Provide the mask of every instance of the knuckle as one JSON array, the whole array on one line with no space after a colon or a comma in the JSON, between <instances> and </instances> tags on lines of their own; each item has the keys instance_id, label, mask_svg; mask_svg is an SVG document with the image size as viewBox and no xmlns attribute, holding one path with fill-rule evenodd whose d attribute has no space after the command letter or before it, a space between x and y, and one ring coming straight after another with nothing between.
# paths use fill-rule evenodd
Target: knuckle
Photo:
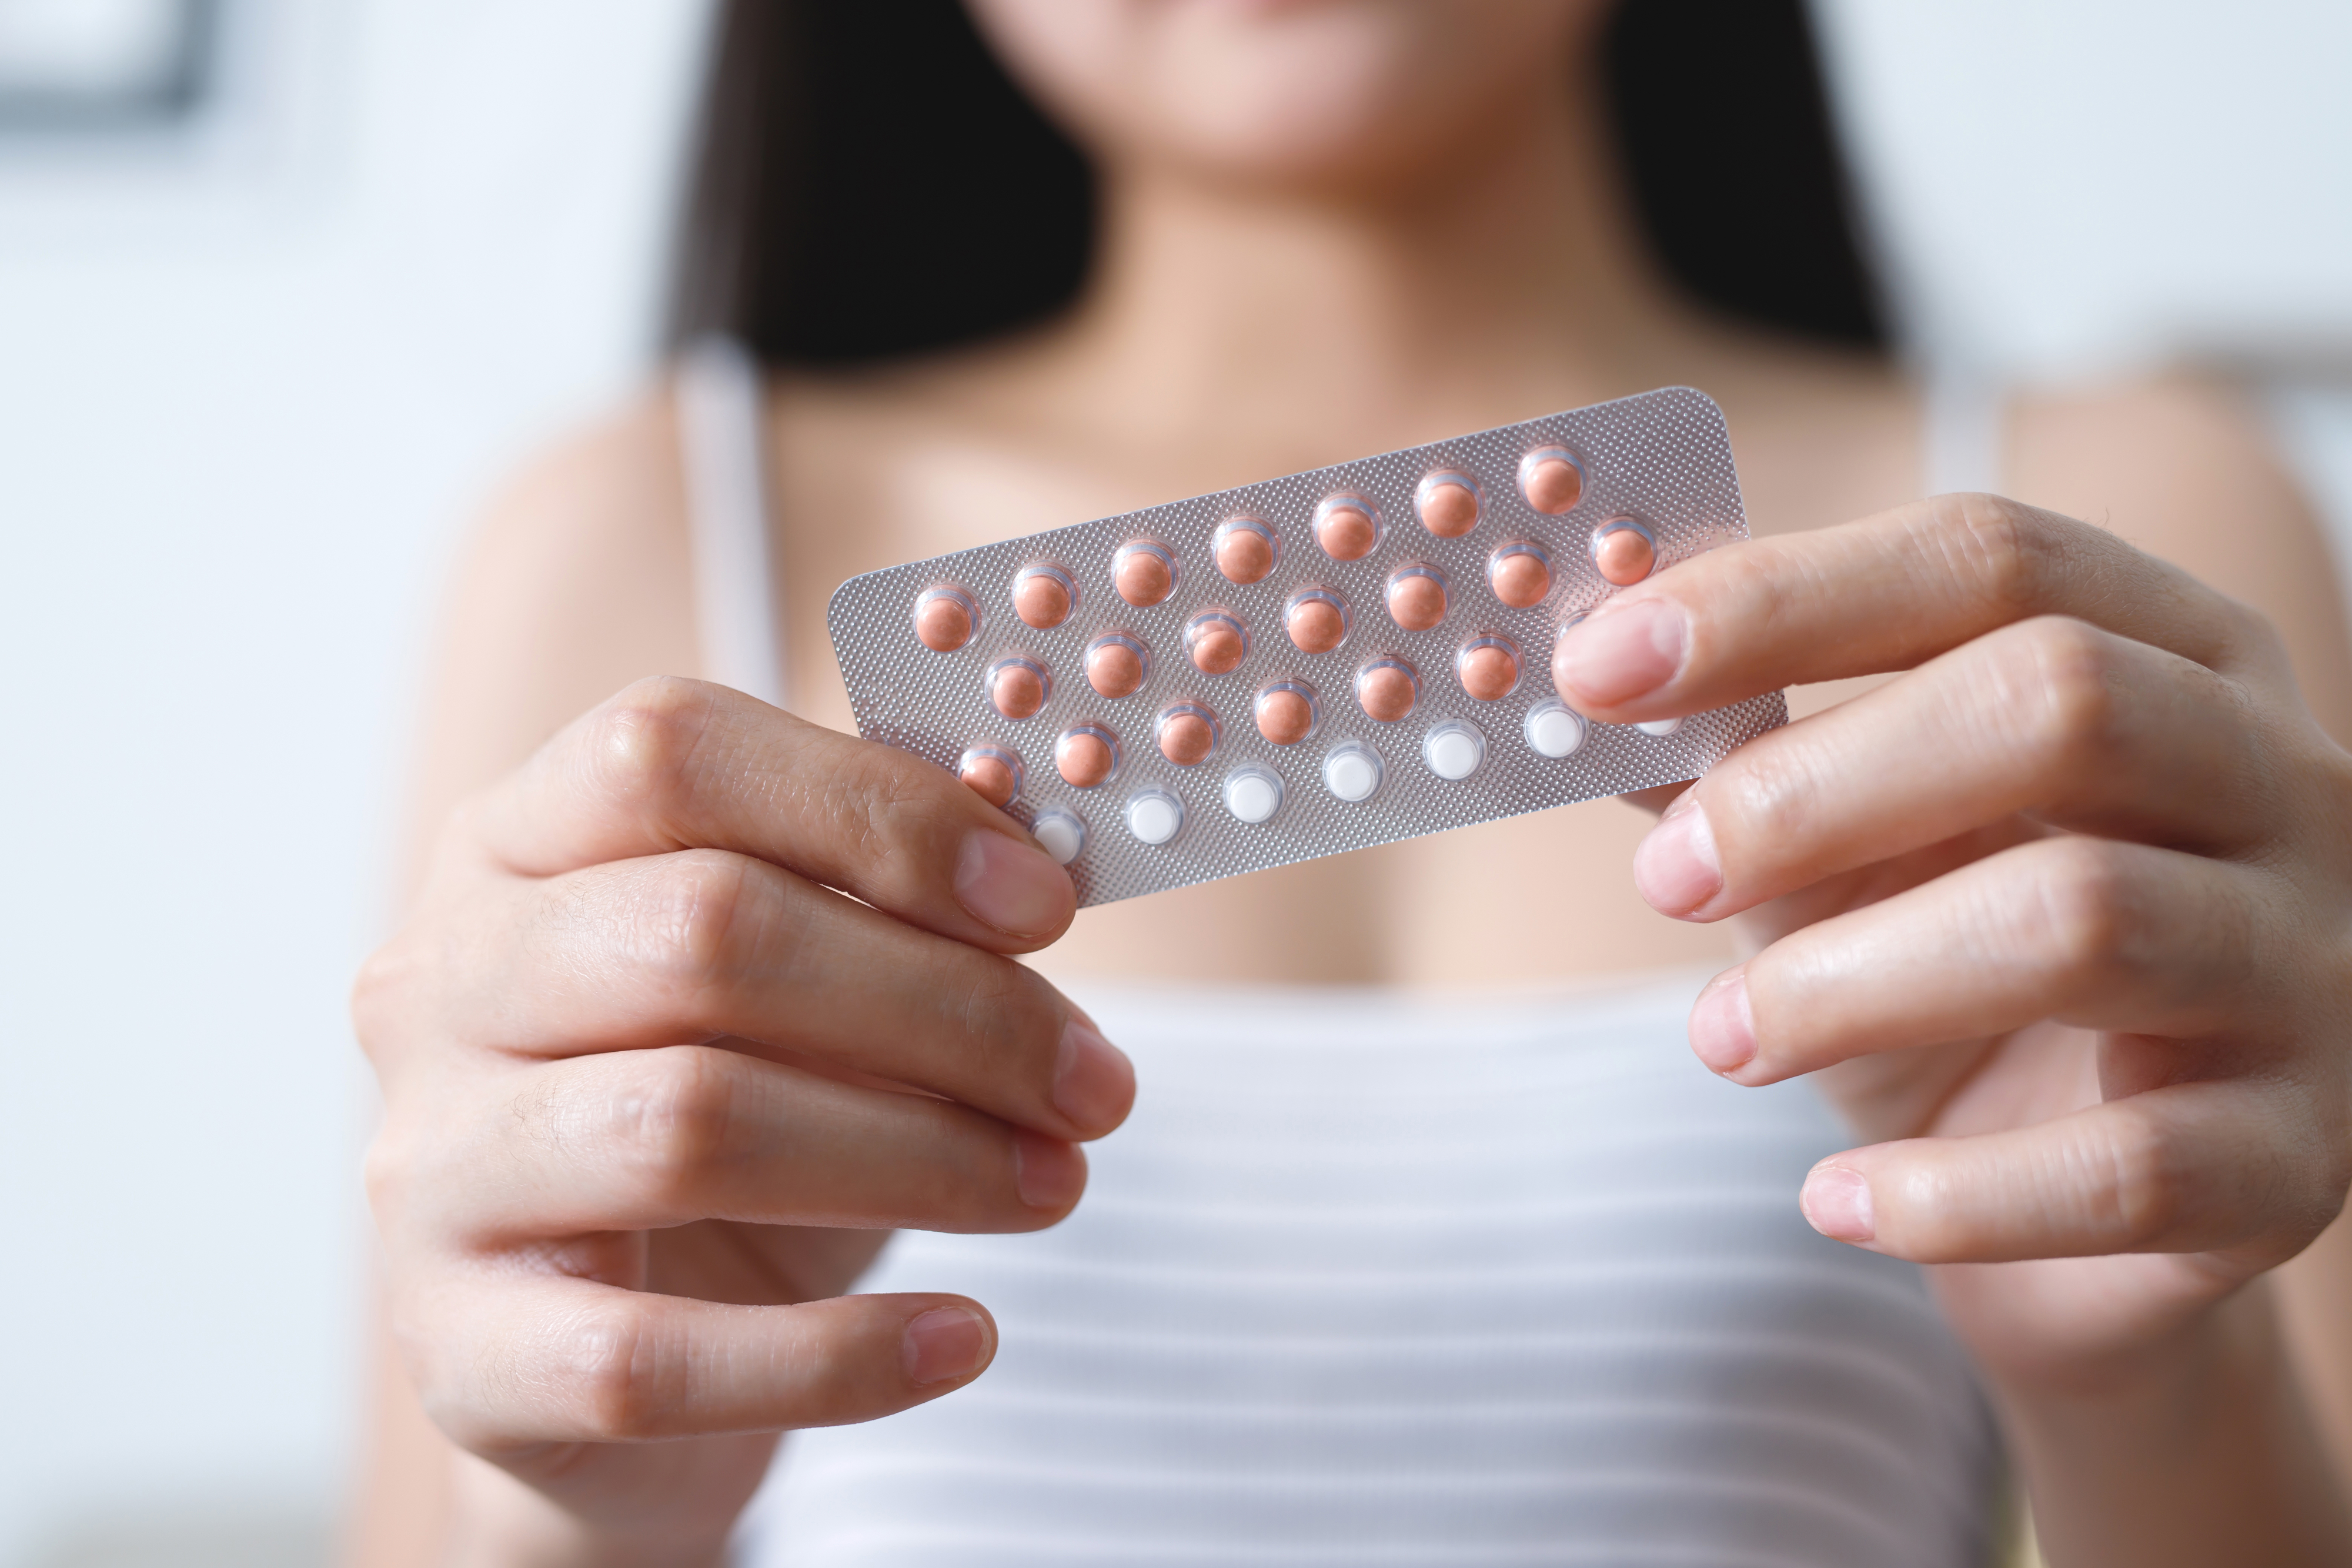
<instances>
[{"instance_id":1,"label":"knuckle","mask_svg":"<svg viewBox=\"0 0 2352 1568\"><path fill-rule=\"evenodd\" d=\"M761 896L766 883L755 878L747 858L721 851L697 850L671 854L659 861L637 893L633 915L638 958L666 994L690 1009L739 979L751 954L761 951L772 901Z\"/></svg>"},{"instance_id":2,"label":"knuckle","mask_svg":"<svg viewBox=\"0 0 2352 1568\"><path fill-rule=\"evenodd\" d=\"M2041 939L2063 971L2094 975L2137 973L2155 961L2141 905L2139 881L2130 857L2122 847L2086 838L2069 838L2049 841L2036 892Z\"/></svg>"},{"instance_id":3,"label":"knuckle","mask_svg":"<svg viewBox=\"0 0 2352 1568\"><path fill-rule=\"evenodd\" d=\"M1965 580L1972 580L1997 604L2015 613L2030 613L2051 600L2053 585L2063 576L2071 542L2054 518L2036 509L1996 495L1955 496L1942 512L1938 543L1967 570Z\"/></svg>"},{"instance_id":4,"label":"knuckle","mask_svg":"<svg viewBox=\"0 0 2352 1568\"><path fill-rule=\"evenodd\" d=\"M2050 615L2023 623L2017 632L2019 670L2001 685L2012 686L2024 700L2014 706L2028 727L2030 747L2045 758L2063 768L2084 767L2115 747L2120 711L2121 652L2113 638L2082 621Z\"/></svg>"},{"instance_id":5,"label":"knuckle","mask_svg":"<svg viewBox=\"0 0 2352 1568\"><path fill-rule=\"evenodd\" d=\"M848 845L865 866L865 875L877 888L908 893L924 885L940 860L940 849L970 825L944 787L965 788L943 771L906 755L884 751L865 757L866 766L841 774L833 818L843 823Z\"/></svg>"},{"instance_id":6,"label":"knuckle","mask_svg":"<svg viewBox=\"0 0 2352 1568\"><path fill-rule=\"evenodd\" d=\"M2116 1249L2129 1249L2160 1242L2178 1228L2185 1214L2189 1195L2181 1163L2174 1158L2169 1142L2159 1129L2140 1117L2126 1116L2116 1119L2085 1157L2096 1162L2098 1181L2089 1189L2098 1195L2099 1211L2093 1218L2098 1229L2111 1239Z\"/></svg>"},{"instance_id":7,"label":"knuckle","mask_svg":"<svg viewBox=\"0 0 2352 1568\"><path fill-rule=\"evenodd\" d=\"M710 689L701 683L671 675L638 680L614 696L593 716L587 738L587 751L597 784L609 796L626 804L660 810L673 804L688 791L703 749L710 717Z\"/></svg>"},{"instance_id":8,"label":"knuckle","mask_svg":"<svg viewBox=\"0 0 2352 1568\"><path fill-rule=\"evenodd\" d=\"M700 1047L674 1047L633 1054L604 1105L605 1142L650 1194L676 1199L686 1198L706 1183L712 1170L730 1157L742 1113L736 1082L724 1051Z\"/></svg>"},{"instance_id":9,"label":"knuckle","mask_svg":"<svg viewBox=\"0 0 2352 1568\"><path fill-rule=\"evenodd\" d=\"M659 1341L641 1305L625 1297L582 1308L550 1326L555 1375L570 1387L580 1435L589 1441L625 1442L659 1437L670 1429L685 1392L683 1369L660 1353Z\"/></svg>"}]
</instances>

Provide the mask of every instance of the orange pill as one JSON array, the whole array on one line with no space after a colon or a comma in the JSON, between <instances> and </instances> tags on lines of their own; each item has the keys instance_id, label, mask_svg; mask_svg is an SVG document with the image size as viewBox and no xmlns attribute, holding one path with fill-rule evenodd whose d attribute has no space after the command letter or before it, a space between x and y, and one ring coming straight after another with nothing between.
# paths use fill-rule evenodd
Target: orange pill
<instances>
[{"instance_id":1,"label":"orange pill","mask_svg":"<svg viewBox=\"0 0 2352 1568\"><path fill-rule=\"evenodd\" d=\"M1017 721L1034 716L1044 705L1048 692L1044 668L1027 659L1012 659L1001 662L990 671L989 686L992 701L1002 716Z\"/></svg>"},{"instance_id":2,"label":"orange pill","mask_svg":"<svg viewBox=\"0 0 2352 1568\"><path fill-rule=\"evenodd\" d=\"M1413 710L1418 695L1417 679L1410 667L1399 660L1385 659L1365 665L1356 677L1356 693L1360 705L1368 716L1383 723L1393 723L1405 717Z\"/></svg>"},{"instance_id":3,"label":"orange pill","mask_svg":"<svg viewBox=\"0 0 2352 1568\"><path fill-rule=\"evenodd\" d=\"M1574 457L1563 448L1549 447L1528 453L1522 460L1518 473L1521 492L1529 506L1540 514L1556 515L1570 510L1580 500L1583 475Z\"/></svg>"},{"instance_id":4,"label":"orange pill","mask_svg":"<svg viewBox=\"0 0 2352 1568\"><path fill-rule=\"evenodd\" d=\"M970 642L977 622L976 608L970 597L959 590L943 588L927 591L919 598L914 613L914 627L919 643L934 652L945 653L958 651Z\"/></svg>"},{"instance_id":5,"label":"orange pill","mask_svg":"<svg viewBox=\"0 0 2352 1568\"><path fill-rule=\"evenodd\" d=\"M1161 754L1171 762L1186 768L1197 765L1212 754L1217 738L1213 721L1205 709L1190 704L1177 706L1160 715L1156 734Z\"/></svg>"},{"instance_id":6,"label":"orange pill","mask_svg":"<svg viewBox=\"0 0 2352 1568\"><path fill-rule=\"evenodd\" d=\"M1655 568L1657 557L1655 544L1646 529L1625 519L1602 525L1592 536L1592 555L1597 570L1605 580L1616 586L1629 586L1644 579Z\"/></svg>"},{"instance_id":7,"label":"orange pill","mask_svg":"<svg viewBox=\"0 0 2352 1568\"><path fill-rule=\"evenodd\" d=\"M1447 592L1444 580L1433 568L1416 566L1402 569L1390 579L1387 593L1388 608L1398 627L1409 631L1426 631L1436 626L1444 620L1447 606Z\"/></svg>"},{"instance_id":8,"label":"orange pill","mask_svg":"<svg viewBox=\"0 0 2352 1568\"><path fill-rule=\"evenodd\" d=\"M1465 475L1451 472L1432 473L1422 481L1416 495L1417 512L1423 525L1434 536L1450 538L1464 536L1475 527L1480 515L1480 501L1475 481Z\"/></svg>"},{"instance_id":9,"label":"orange pill","mask_svg":"<svg viewBox=\"0 0 2352 1568\"><path fill-rule=\"evenodd\" d=\"M1515 543L1498 549L1490 559L1488 572L1490 587L1498 600L1514 608L1528 609L1540 602L1549 591L1551 581L1547 554L1538 547L1526 543Z\"/></svg>"},{"instance_id":10,"label":"orange pill","mask_svg":"<svg viewBox=\"0 0 2352 1568\"><path fill-rule=\"evenodd\" d=\"M1317 717L1311 695L1297 684L1286 684L1263 690L1256 698L1254 710L1257 728L1265 740L1278 747L1298 743L1313 732Z\"/></svg>"},{"instance_id":11,"label":"orange pill","mask_svg":"<svg viewBox=\"0 0 2352 1568\"><path fill-rule=\"evenodd\" d=\"M1075 601L1073 584L1067 574L1054 567L1034 567L1024 570L1016 578L1013 596L1016 615L1029 627L1043 630L1058 626L1068 617Z\"/></svg>"},{"instance_id":12,"label":"orange pill","mask_svg":"<svg viewBox=\"0 0 2352 1568\"><path fill-rule=\"evenodd\" d=\"M1089 789L1098 786L1113 776L1118 759L1116 745L1108 732L1091 725L1065 731L1057 739L1055 752L1057 770L1064 780L1074 788Z\"/></svg>"},{"instance_id":13,"label":"orange pill","mask_svg":"<svg viewBox=\"0 0 2352 1568\"><path fill-rule=\"evenodd\" d=\"M1172 591L1174 582L1174 564L1172 557L1161 547L1144 541L1131 541L1118 551L1114 559L1113 581L1118 594L1132 606L1150 607L1164 601Z\"/></svg>"},{"instance_id":14,"label":"orange pill","mask_svg":"<svg viewBox=\"0 0 2352 1568\"><path fill-rule=\"evenodd\" d=\"M1242 661L1248 648L1244 628L1236 619L1221 612L1212 612L1196 617L1185 628L1185 644L1189 656L1201 673L1215 675L1231 673Z\"/></svg>"},{"instance_id":15,"label":"orange pill","mask_svg":"<svg viewBox=\"0 0 2352 1568\"><path fill-rule=\"evenodd\" d=\"M1379 538L1376 508L1367 499L1353 496L1337 496L1326 498L1318 507L1314 528L1318 542L1335 560L1354 561L1370 553Z\"/></svg>"},{"instance_id":16,"label":"orange pill","mask_svg":"<svg viewBox=\"0 0 2352 1568\"><path fill-rule=\"evenodd\" d=\"M1295 596L1286 610L1285 627L1294 644L1303 653L1319 654L1336 649L1347 636L1349 620L1344 602L1335 594L1324 590L1310 590Z\"/></svg>"},{"instance_id":17,"label":"orange pill","mask_svg":"<svg viewBox=\"0 0 2352 1568\"><path fill-rule=\"evenodd\" d=\"M1457 658L1457 674L1465 692L1478 701L1496 701L1515 688L1521 668L1516 649L1501 638L1488 637L1475 640L1464 647Z\"/></svg>"},{"instance_id":18,"label":"orange pill","mask_svg":"<svg viewBox=\"0 0 2352 1568\"><path fill-rule=\"evenodd\" d=\"M1006 756L993 748L976 747L966 752L960 766L960 779L990 804L1001 809L1009 804L1018 790L1018 775L1015 766Z\"/></svg>"},{"instance_id":19,"label":"orange pill","mask_svg":"<svg viewBox=\"0 0 2352 1568\"><path fill-rule=\"evenodd\" d=\"M1085 666L1088 685L1099 696L1115 701L1132 695L1142 685L1147 669L1142 645L1127 636L1114 634L1097 640L1087 651Z\"/></svg>"},{"instance_id":20,"label":"orange pill","mask_svg":"<svg viewBox=\"0 0 2352 1568\"><path fill-rule=\"evenodd\" d=\"M1232 582L1244 585L1257 583L1271 572L1277 555L1272 531L1254 518L1233 518L1221 525L1214 537L1213 554L1220 571Z\"/></svg>"}]
</instances>

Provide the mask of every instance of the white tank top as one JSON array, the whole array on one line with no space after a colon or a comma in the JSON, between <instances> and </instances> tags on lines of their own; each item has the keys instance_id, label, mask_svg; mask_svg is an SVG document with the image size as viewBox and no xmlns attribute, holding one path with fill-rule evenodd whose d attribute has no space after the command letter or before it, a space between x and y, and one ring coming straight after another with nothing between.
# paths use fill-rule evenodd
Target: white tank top
<instances>
[{"instance_id":1,"label":"white tank top","mask_svg":"<svg viewBox=\"0 0 2352 1568\"><path fill-rule=\"evenodd\" d=\"M1001 1325L1000 1356L971 1387L884 1421L791 1435L737 1542L741 1568L1031 1568L1039 1564L1440 1568L1462 1564L1654 1565L1670 1568L1977 1568L1989 1560L2001 1461L1986 1404L1916 1268L1821 1239L1800 1218L1793 1197L1811 1163L1851 1142L1806 1082L1743 1090L1699 1067L1683 1032L1698 973L1604 988L1444 998L1375 990L1076 988L1073 995L1135 1060L1140 1092L1129 1124L1091 1146L1087 1197L1063 1226L1027 1237L898 1234L860 1290L961 1291L989 1305ZM711 677L765 695L784 690L761 499L758 377L733 350L706 346L681 366L680 399ZM1947 434L1937 467L1967 482L1953 456Z\"/></svg>"}]
</instances>

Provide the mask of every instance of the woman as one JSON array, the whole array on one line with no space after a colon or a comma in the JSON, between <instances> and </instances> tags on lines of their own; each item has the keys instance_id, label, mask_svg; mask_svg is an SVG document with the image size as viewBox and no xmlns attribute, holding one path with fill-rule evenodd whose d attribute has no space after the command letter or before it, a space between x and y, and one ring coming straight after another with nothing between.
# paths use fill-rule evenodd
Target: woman
<instances>
[{"instance_id":1,"label":"woman","mask_svg":"<svg viewBox=\"0 0 2352 1568\"><path fill-rule=\"evenodd\" d=\"M957 203L954 179L830 190L824 157L765 171L802 222L740 225L687 277L780 358L754 416L704 376L557 454L501 502L459 586L423 795L438 841L409 925L362 976L355 1009L388 1105L370 1177L387 1261L387 1430L365 1539L374 1563L715 1563L792 1428L749 1560L806 1563L1244 1561L1954 1563L1982 1560L1995 1489L1992 1411L2055 1563L2345 1562L2352 1431L2345 1051L2352 932L2352 663L2312 522L2246 427L2208 393L2170 384L2008 406L1990 488L1918 503L1967 444L1874 355L1738 325L1689 296L1867 337L1855 275L1771 276L1780 241L1659 185L1654 131L1698 97L1803 68L1801 51L1740 50L1719 85L1685 68L1774 7L1609 10L1601 0L971 1L1003 67L1085 152L1100 206L1082 288L1023 257L1084 233L1084 173L1038 125L971 110L914 149L976 177L1006 157L1045 173ZM1019 828L927 764L853 739L822 634L824 596L854 571L1677 382L1724 404L1759 539L1664 571L1562 638L1552 672L1565 700L1610 723L1671 716L1782 686L1853 680L1648 815L1597 804L1089 911ZM712 142L705 193L764 178L741 154L882 137L997 90L911 5L865 51L825 52L866 8L739 5L725 42L738 74L784 16L805 96L717 99L807 106L793 140ZM965 287L1041 323L949 349ZM933 280L872 321L840 303L893 286L892 267ZM717 685L637 676L688 669L782 696L791 715ZM1772 162L1744 124L1710 157ZM772 577L717 570L770 547Z\"/></svg>"}]
</instances>

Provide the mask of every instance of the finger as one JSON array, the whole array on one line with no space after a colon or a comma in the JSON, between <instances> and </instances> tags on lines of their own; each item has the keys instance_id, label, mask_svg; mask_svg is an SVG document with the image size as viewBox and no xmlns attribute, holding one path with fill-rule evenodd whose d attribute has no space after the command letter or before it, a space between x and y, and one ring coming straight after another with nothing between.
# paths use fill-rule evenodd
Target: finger
<instances>
[{"instance_id":1,"label":"finger","mask_svg":"<svg viewBox=\"0 0 2352 1568\"><path fill-rule=\"evenodd\" d=\"M693 848L733 850L793 870L931 931L1000 951L1028 951L1060 936L1076 909L1068 875L1011 819L989 805L946 770L911 754L811 725L730 689L680 678L640 681L564 730L520 770L467 806L460 829L503 866L527 875L549 875L598 862Z\"/></svg>"},{"instance_id":2,"label":"finger","mask_svg":"<svg viewBox=\"0 0 2352 1568\"><path fill-rule=\"evenodd\" d=\"M1013 960L916 929L761 861L719 851L695 851L600 865L517 887L507 903L482 906L459 941L436 941L443 988L435 1004L466 1023L468 1042L534 1055L572 1055L736 1038L935 1092L1062 1137L1097 1138L1120 1124L1133 1103L1134 1073L1126 1058L1043 977Z\"/></svg>"},{"instance_id":3,"label":"finger","mask_svg":"<svg viewBox=\"0 0 2352 1568\"><path fill-rule=\"evenodd\" d=\"M2291 682L2276 638L2255 613L2100 528L1990 496L1943 496L1838 528L1744 543L1693 558L1610 600L1559 636L1552 664L1560 696L1592 718L1617 724L1686 715L1796 685L1906 669L2011 622L2049 614L2074 617L2215 670L2277 684Z\"/></svg>"},{"instance_id":4,"label":"finger","mask_svg":"<svg viewBox=\"0 0 2352 1568\"><path fill-rule=\"evenodd\" d=\"M2134 1252L2236 1252L2251 1271L2289 1257L2326 1227L2343 1196L2326 1174L2343 1168L2339 1159L2312 1157L2320 1140L2286 1085L2235 1081L2171 1085L2107 1102L2032 1127L1955 1139L1924 1138L1872 1145L1829 1157L1810 1172L1800 1199L1808 1220L1824 1235L1923 1263L1988 1262Z\"/></svg>"},{"instance_id":5,"label":"finger","mask_svg":"<svg viewBox=\"0 0 2352 1568\"><path fill-rule=\"evenodd\" d=\"M1889 898L1788 934L1711 984L1695 1005L1689 1030L1694 1050L1711 1069L1747 1085L1766 1084L1859 1056L1997 1035L2047 1018L2079 1028L2189 1039L2211 1035L2258 1015L2271 1001L2262 994L2263 956L2284 941L2264 912L2263 873L2161 849L2063 836L2012 848Z\"/></svg>"},{"instance_id":6,"label":"finger","mask_svg":"<svg viewBox=\"0 0 2352 1568\"><path fill-rule=\"evenodd\" d=\"M1024 1232L1052 1226L1074 1207L1087 1182L1087 1163L1076 1146L932 1097L855 1085L722 1049L678 1047L578 1059L532 1070L512 1094L490 1101L467 1123L442 1129L407 1187L433 1209L414 1218L478 1247L502 1247L521 1239L662 1228L708 1219L835 1228L910 1228L955 1232Z\"/></svg>"},{"instance_id":7,"label":"finger","mask_svg":"<svg viewBox=\"0 0 2352 1568\"><path fill-rule=\"evenodd\" d=\"M403 1334L427 1411L461 1447L493 1458L551 1443L617 1443L837 1425L877 1418L955 1390L983 1372L996 1351L996 1326L979 1304L951 1295L858 1295L787 1307L730 1305L635 1292L588 1280L543 1278L450 1293L424 1309L440 1321L434 1334Z\"/></svg>"},{"instance_id":8,"label":"finger","mask_svg":"<svg viewBox=\"0 0 2352 1568\"><path fill-rule=\"evenodd\" d=\"M2001 628L1892 683L1744 745L1685 792L1634 856L1635 881L1654 907L1679 917L1717 919L1852 868L1875 863L2022 813L2062 828L2225 853L2259 842L2279 820L2276 766L2241 688L2186 659L2078 622L2052 616Z\"/></svg>"}]
</instances>

